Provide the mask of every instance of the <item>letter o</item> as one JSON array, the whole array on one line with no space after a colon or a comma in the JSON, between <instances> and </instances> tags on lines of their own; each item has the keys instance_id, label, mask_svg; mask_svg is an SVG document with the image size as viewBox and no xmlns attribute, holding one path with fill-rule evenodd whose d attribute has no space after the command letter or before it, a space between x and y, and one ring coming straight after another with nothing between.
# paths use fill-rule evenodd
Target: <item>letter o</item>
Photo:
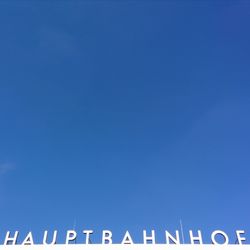
<instances>
[{"instance_id":1,"label":"letter o","mask_svg":"<svg viewBox=\"0 0 250 250\"><path fill-rule=\"evenodd\" d=\"M225 245L229 244L229 239L228 235L224 232L220 230L218 230L214 231L211 235L211 239L213 244L218 245ZM216 240L216 236L219 235L223 237L224 241L223 243L218 243Z\"/></svg>"}]
</instances>

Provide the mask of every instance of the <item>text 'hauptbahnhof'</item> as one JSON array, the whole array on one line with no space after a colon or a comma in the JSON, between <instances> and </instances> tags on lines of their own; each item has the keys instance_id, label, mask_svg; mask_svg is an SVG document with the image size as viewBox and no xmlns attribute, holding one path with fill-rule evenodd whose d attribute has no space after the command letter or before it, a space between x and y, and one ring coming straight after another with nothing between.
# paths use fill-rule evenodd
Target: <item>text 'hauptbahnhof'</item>
<instances>
[{"instance_id":1,"label":"text 'hauptbahnhof'","mask_svg":"<svg viewBox=\"0 0 250 250\"><path fill-rule=\"evenodd\" d=\"M31 231L21 237L19 231L7 231L3 238L0 237L1 245L34 245L38 244L47 245L51 245L62 244L66 245L73 244L100 244L104 245L109 244L114 244L113 239L113 232L110 230L102 230L100 234L100 242L94 242L93 237L96 232L90 229L86 229L79 232L74 230L67 230L64 234L59 236L59 234L57 230L50 231L46 230L41 233L42 236L40 238L36 238L34 234ZM186 234L185 241L184 243L183 231L176 230L174 233L166 230L158 233L154 230L142 230L141 234L141 242L138 244L165 244L169 245L196 244L204 245L204 236L202 230L195 230L197 231L189 230ZM247 240L246 234L244 230L235 230L232 239L232 233L230 238L229 234L222 230L214 230L208 236L210 240L209 244L218 245L224 245L235 244L242 245L246 244ZM117 244L126 245L131 245L135 244L134 237L129 231L125 231L120 237L120 242ZM157 242L157 237L159 233L164 239L164 242Z\"/></svg>"}]
</instances>

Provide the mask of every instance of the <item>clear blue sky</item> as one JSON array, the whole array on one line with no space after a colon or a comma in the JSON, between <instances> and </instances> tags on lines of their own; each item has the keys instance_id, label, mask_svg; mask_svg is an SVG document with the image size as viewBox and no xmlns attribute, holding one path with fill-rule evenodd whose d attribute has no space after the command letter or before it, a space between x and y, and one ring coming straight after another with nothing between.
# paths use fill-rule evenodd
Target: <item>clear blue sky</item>
<instances>
[{"instance_id":1,"label":"clear blue sky","mask_svg":"<svg viewBox=\"0 0 250 250\"><path fill-rule=\"evenodd\" d=\"M45 229L58 229L62 232L75 226L77 230L92 228L97 230L111 229L119 238L126 228L133 233L139 242L142 228L161 230L166 229L172 230L179 229L179 219L183 221L184 229L201 229L206 233L219 228L231 233L236 229L246 229L250 241L250 151L250 1L154 1L148 0L88 1L82 0L72 1L0 0L0 212L0 242L4 237L6 230L20 230L24 233L31 230L39 235Z\"/></svg>"}]
</instances>

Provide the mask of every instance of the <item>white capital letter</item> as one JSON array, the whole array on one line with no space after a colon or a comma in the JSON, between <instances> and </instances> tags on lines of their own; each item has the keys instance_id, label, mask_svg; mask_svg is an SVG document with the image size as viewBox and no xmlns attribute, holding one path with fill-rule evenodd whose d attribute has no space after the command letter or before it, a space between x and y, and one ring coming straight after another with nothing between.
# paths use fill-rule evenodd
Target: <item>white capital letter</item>
<instances>
[{"instance_id":1,"label":"white capital letter","mask_svg":"<svg viewBox=\"0 0 250 250\"><path fill-rule=\"evenodd\" d=\"M74 241L76 239L77 235L76 231L72 230L68 230L66 236L66 243L64 244L69 244L70 241Z\"/></svg>"},{"instance_id":2,"label":"white capital letter","mask_svg":"<svg viewBox=\"0 0 250 250\"><path fill-rule=\"evenodd\" d=\"M227 245L229 243L229 239L226 233L220 230L217 230L213 232L211 236L212 243L216 245ZM221 235L223 237L224 241L223 243L218 243L215 238L216 238L217 235Z\"/></svg>"},{"instance_id":3,"label":"white capital letter","mask_svg":"<svg viewBox=\"0 0 250 250\"><path fill-rule=\"evenodd\" d=\"M199 244L203 244L203 242L201 232L202 231L198 230L198 236L194 236L193 233L193 231L191 230L189 230L190 240L191 244L195 244L196 240L197 242L198 240Z\"/></svg>"},{"instance_id":4,"label":"white capital letter","mask_svg":"<svg viewBox=\"0 0 250 250\"><path fill-rule=\"evenodd\" d=\"M108 241L108 244L112 244L112 232L108 230L103 230L102 237L102 244L106 244Z\"/></svg>"},{"instance_id":5,"label":"white capital letter","mask_svg":"<svg viewBox=\"0 0 250 250\"><path fill-rule=\"evenodd\" d=\"M10 237L10 232L9 230L6 234L5 241L4 240L4 245L12 245L10 244L14 245L16 244L19 232L17 231L15 231L14 237Z\"/></svg>"},{"instance_id":6,"label":"white capital letter","mask_svg":"<svg viewBox=\"0 0 250 250\"><path fill-rule=\"evenodd\" d=\"M166 239L166 243L169 244L171 243L169 242L173 242L175 244L180 244L180 240L179 231L176 230L176 235L175 237L171 235L168 231L165 231Z\"/></svg>"},{"instance_id":7,"label":"white capital letter","mask_svg":"<svg viewBox=\"0 0 250 250\"><path fill-rule=\"evenodd\" d=\"M127 230L126 232L123 239L121 244L133 244L133 240L132 240L131 236Z\"/></svg>"},{"instance_id":8,"label":"white capital letter","mask_svg":"<svg viewBox=\"0 0 250 250\"><path fill-rule=\"evenodd\" d=\"M149 236L147 236L146 230L143 230L143 238L144 244L147 244L148 241L151 241L152 244L155 244L155 230L151 230L151 235Z\"/></svg>"},{"instance_id":9,"label":"white capital letter","mask_svg":"<svg viewBox=\"0 0 250 250\"><path fill-rule=\"evenodd\" d=\"M52 245L56 244L57 234L57 230L54 230L53 235L52 242L51 243L47 243L48 233L47 229L45 232L44 230L43 244L46 245Z\"/></svg>"},{"instance_id":10,"label":"white capital letter","mask_svg":"<svg viewBox=\"0 0 250 250\"><path fill-rule=\"evenodd\" d=\"M246 241L246 238L245 237L241 237L241 234L245 234L245 231L243 230L236 230L237 239L239 244L242 245L243 243L241 242Z\"/></svg>"},{"instance_id":11,"label":"white capital letter","mask_svg":"<svg viewBox=\"0 0 250 250\"><path fill-rule=\"evenodd\" d=\"M32 232L29 232L23 242L22 245L34 245L33 236L32 237Z\"/></svg>"},{"instance_id":12,"label":"white capital letter","mask_svg":"<svg viewBox=\"0 0 250 250\"><path fill-rule=\"evenodd\" d=\"M90 236L93 232L93 230L84 230L83 233L86 234L86 242L84 243L89 244L90 242Z\"/></svg>"}]
</instances>

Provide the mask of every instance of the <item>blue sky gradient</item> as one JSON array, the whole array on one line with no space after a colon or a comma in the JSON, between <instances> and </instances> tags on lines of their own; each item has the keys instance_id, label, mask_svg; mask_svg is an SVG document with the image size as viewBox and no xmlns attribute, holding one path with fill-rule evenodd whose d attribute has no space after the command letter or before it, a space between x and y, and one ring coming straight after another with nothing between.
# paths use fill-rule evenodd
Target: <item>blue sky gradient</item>
<instances>
[{"instance_id":1,"label":"blue sky gradient","mask_svg":"<svg viewBox=\"0 0 250 250\"><path fill-rule=\"evenodd\" d=\"M0 1L0 61L1 65L0 86L0 201L1 214L0 240L4 238L6 230L20 230L25 234L30 229L38 235L45 229L58 229L62 231L74 227L78 230L91 228L96 230L111 229L117 233L117 241L127 228L134 233L134 237L139 243L142 229L171 230L179 229L179 219L183 221L184 229L202 229L205 234L219 228L231 234L236 229L245 229L250 242L249 200L250 186L250 115L250 35L249 31L250 15L250 3L246 1L86 1Z\"/></svg>"}]
</instances>

